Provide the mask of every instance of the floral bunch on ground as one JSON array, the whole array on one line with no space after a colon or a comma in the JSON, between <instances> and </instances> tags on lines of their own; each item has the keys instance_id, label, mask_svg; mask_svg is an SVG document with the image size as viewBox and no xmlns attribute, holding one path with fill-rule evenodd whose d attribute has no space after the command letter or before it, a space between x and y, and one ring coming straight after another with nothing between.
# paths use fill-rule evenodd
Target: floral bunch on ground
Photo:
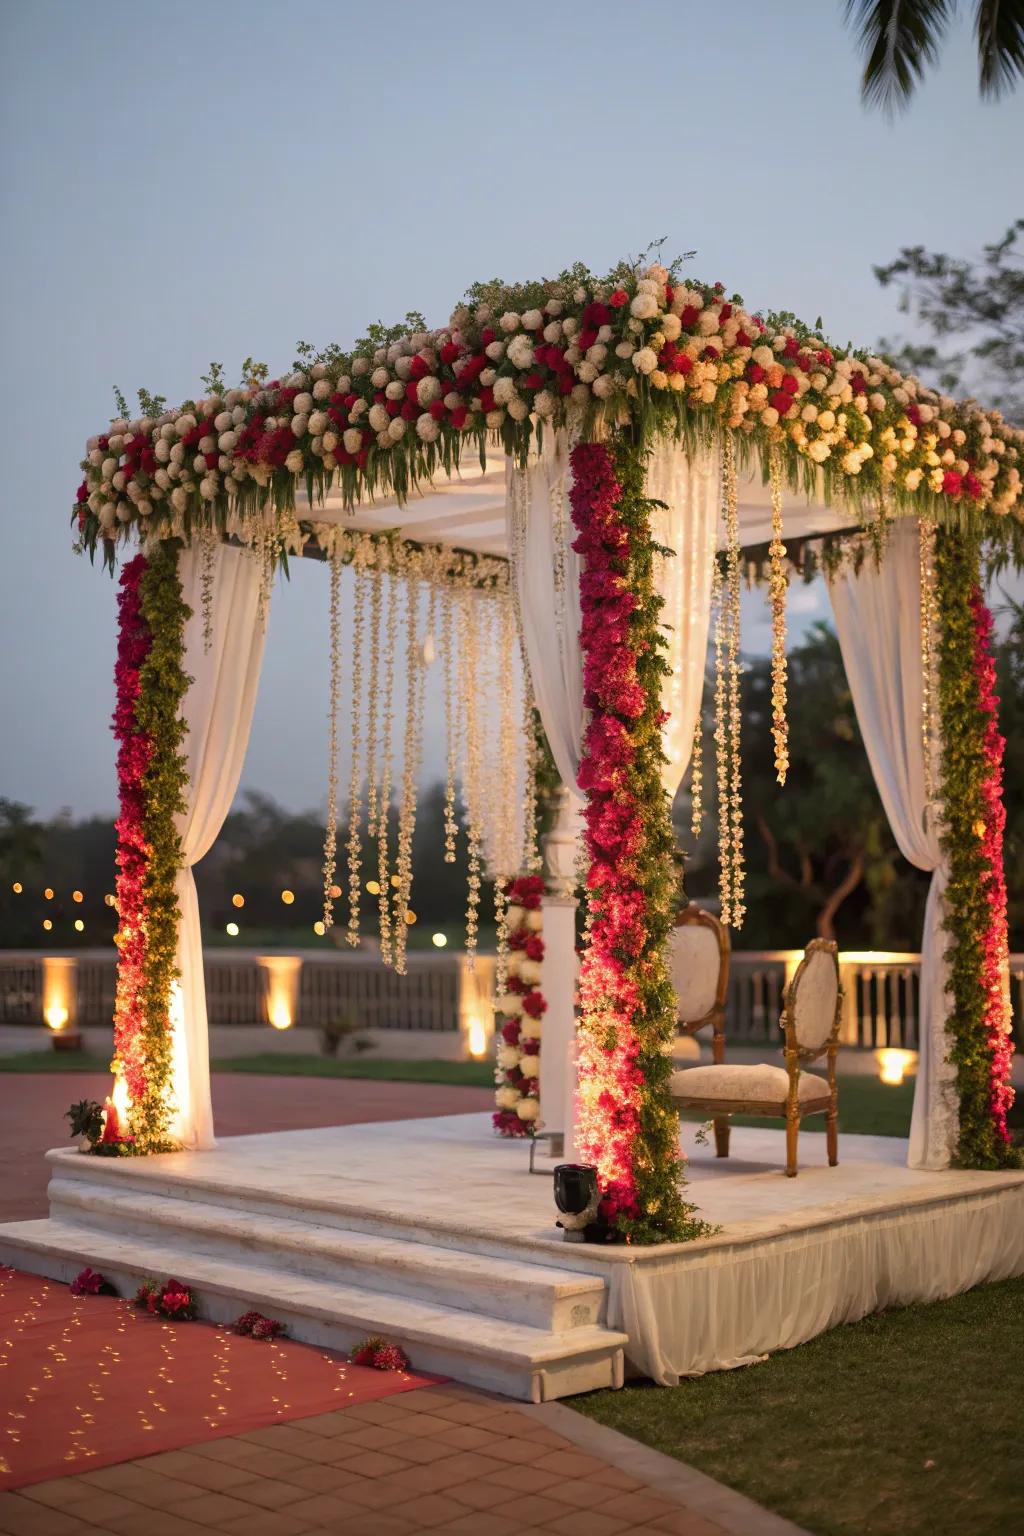
<instances>
[{"instance_id":1,"label":"floral bunch on ground","mask_svg":"<svg viewBox=\"0 0 1024 1536\"><path fill-rule=\"evenodd\" d=\"M494 1128L505 1137L529 1136L537 1121L539 1113L539 1073L542 1020L547 1004L540 986L545 947L542 935L543 918L541 904L544 889L542 877L529 875L517 878L509 884L507 918L509 952L506 990L495 1002L499 1023L497 1051Z\"/></svg>"},{"instance_id":2,"label":"floral bunch on ground","mask_svg":"<svg viewBox=\"0 0 1024 1536\"><path fill-rule=\"evenodd\" d=\"M232 1326L232 1331L239 1335L264 1340L272 1340L282 1336L287 1332L286 1326L281 1322L271 1319L256 1311L249 1311L238 1318Z\"/></svg>"},{"instance_id":3,"label":"floral bunch on ground","mask_svg":"<svg viewBox=\"0 0 1024 1536\"><path fill-rule=\"evenodd\" d=\"M353 1364L383 1371L406 1371L409 1367L409 1361L401 1347L387 1340L383 1336L375 1335L369 1337L353 1349L349 1357Z\"/></svg>"},{"instance_id":4,"label":"floral bunch on ground","mask_svg":"<svg viewBox=\"0 0 1024 1536\"><path fill-rule=\"evenodd\" d=\"M1021 512L1024 433L970 401L960 404L899 373L876 355L839 348L791 317L761 318L718 284L683 281L679 267L620 264L603 279L578 266L550 283L477 286L440 330L378 333L350 352L305 350L292 372L267 382L250 371L247 383L227 390L214 370L207 395L173 410L143 394L140 418L121 417L89 441L74 512L81 546L92 552L137 532L189 538L198 527L215 526L251 540L267 537L266 511L292 525L299 486L315 501L337 482L348 505L375 491L406 497L416 484L456 465L467 440L483 450L490 439L521 459L543 428L561 424L574 406L586 441L627 417L643 440L664 431L686 440L727 429L765 453L774 444L792 486L811 485L820 468L830 497L876 508L883 493L891 507L942 520L951 514Z\"/></svg>"},{"instance_id":5,"label":"floral bunch on ground","mask_svg":"<svg viewBox=\"0 0 1024 1536\"><path fill-rule=\"evenodd\" d=\"M173 1278L168 1278L165 1282L154 1279L145 1279L133 1298L135 1307L152 1315L158 1315L171 1320L182 1321L195 1320L198 1311L196 1299L190 1288Z\"/></svg>"},{"instance_id":6,"label":"floral bunch on ground","mask_svg":"<svg viewBox=\"0 0 1024 1536\"><path fill-rule=\"evenodd\" d=\"M93 1295L116 1296L117 1292L113 1284L105 1279L103 1275L87 1266L71 1281L70 1290L72 1297L79 1297Z\"/></svg>"}]
</instances>

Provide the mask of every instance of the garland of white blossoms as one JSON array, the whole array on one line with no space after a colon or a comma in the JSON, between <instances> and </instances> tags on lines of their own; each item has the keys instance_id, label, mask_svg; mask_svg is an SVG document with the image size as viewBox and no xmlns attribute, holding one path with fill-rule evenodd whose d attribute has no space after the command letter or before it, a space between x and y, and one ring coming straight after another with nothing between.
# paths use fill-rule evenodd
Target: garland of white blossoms
<instances>
[{"instance_id":1,"label":"garland of white blossoms","mask_svg":"<svg viewBox=\"0 0 1024 1536\"><path fill-rule=\"evenodd\" d=\"M544 882L538 875L524 875L511 882L507 889L508 905L505 915L509 949L504 989L499 991L495 1005L498 1022L494 1127L501 1136L511 1137L530 1135L536 1126L540 1110L539 1074L542 1018L547 1006L541 987L544 952L542 899Z\"/></svg>"},{"instance_id":2,"label":"garland of white blossoms","mask_svg":"<svg viewBox=\"0 0 1024 1536\"><path fill-rule=\"evenodd\" d=\"M777 446L782 477L795 488L812 486L820 468L827 496L873 511L884 494L892 509L942 523L972 521L980 513L1021 515L1024 433L971 401L957 402L901 375L876 355L834 348L808 327L751 314L719 284L682 283L677 271L655 263L642 268L622 265L601 280L579 267L556 280L512 287L495 284L474 289L441 331L422 331L348 354L332 348L278 380L213 391L172 411L141 393L152 414L116 421L89 441L76 508L80 546L113 562L116 544L130 536L190 538L207 524L245 539L286 543L301 486L314 506L336 482L347 506L377 491L400 498L441 471L454 472L468 440L483 453L490 438L521 460L544 425L562 424L573 405L583 439L594 438L626 412L646 437L663 432L691 441L727 427L767 463L769 447Z\"/></svg>"}]
</instances>

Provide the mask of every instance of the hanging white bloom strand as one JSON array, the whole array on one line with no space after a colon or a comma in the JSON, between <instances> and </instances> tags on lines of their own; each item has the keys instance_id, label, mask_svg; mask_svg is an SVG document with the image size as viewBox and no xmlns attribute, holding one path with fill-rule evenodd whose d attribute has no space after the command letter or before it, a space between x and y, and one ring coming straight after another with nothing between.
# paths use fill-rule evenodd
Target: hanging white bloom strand
<instances>
[{"instance_id":1,"label":"hanging white bloom strand","mask_svg":"<svg viewBox=\"0 0 1024 1536\"><path fill-rule=\"evenodd\" d=\"M380 688L380 659L382 603L382 575L376 564L370 572L370 651L367 699L366 755L367 799L367 833L372 840L377 834L377 808L378 788L377 779L378 707Z\"/></svg>"},{"instance_id":2,"label":"hanging white bloom strand","mask_svg":"<svg viewBox=\"0 0 1024 1536\"><path fill-rule=\"evenodd\" d=\"M937 602L935 584L935 552L936 526L934 522L918 520L919 548L919 601L920 647L922 675L921 722L925 796L928 816L933 814L936 797L935 756L936 627L937 621Z\"/></svg>"},{"instance_id":3,"label":"hanging white bloom strand","mask_svg":"<svg viewBox=\"0 0 1024 1536\"><path fill-rule=\"evenodd\" d=\"M729 753L728 746L726 673L724 661L725 632L726 628L724 586L720 565L716 556L713 566L712 602L714 614L713 640L715 689L714 735L716 766L716 793L718 816L718 830L720 913L722 924L731 926L733 905L731 842L729 810Z\"/></svg>"},{"instance_id":4,"label":"hanging white bloom strand","mask_svg":"<svg viewBox=\"0 0 1024 1536\"><path fill-rule=\"evenodd\" d=\"M729 747L730 769L729 800L731 836L732 889L732 926L740 929L745 915L744 886L741 738L740 654L741 636L741 589L738 494L734 438L728 431L725 435L726 449L724 454L727 531L726 579Z\"/></svg>"},{"instance_id":5,"label":"hanging white bloom strand","mask_svg":"<svg viewBox=\"0 0 1024 1536\"><path fill-rule=\"evenodd\" d=\"M788 576L785 565L786 547L782 540L782 474L778 451L774 447L770 450L769 471L772 518L771 523L772 537L769 549L769 574L768 591L772 628L771 673L772 733L774 743L776 775L779 785L785 785L789 764L789 738L787 712L787 658L786 654L787 624L786 610L787 604Z\"/></svg>"},{"instance_id":6,"label":"hanging white bloom strand","mask_svg":"<svg viewBox=\"0 0 1024 1536\"><path fill-rule=\"evenodd\" d=\"M361 871L362 724L363 703L362 690L366 616L367 573L359 552L353 560L354 584L351 677L351 764L349 784L349 826L347 843L349 912L346 939L351 948L359 945L360 937Z\"/></svg>"},{"instance_id":7,"label":"hanging white bloom strand","mask_svg":"<svg viewBox=\"0 0 1024 1536\"><path fill-rule=\"evenodd\" d=\"M214 576L217 549L219 542L216 531L212 527L204 525L199 536L202 629L204 653L208 653L211 647L213 634L212 611Z\"/></svg>"},{"instance_id":8,"label":"hanging white bloom strand","mask_svg":"<svg viewBox=\"0 0 1024 1536\"><path fill-rule=\"evenodd\" d=\"M422 741L422 720L424 673L422 648L418 638L419 584L408 577L404 583L406 598L406 697L402 789L399 819L396 870L398 885L395 892L393 925L394 941L394 967L399 974L405 974L407 937L412 889L412 842L415 829L419 760Z\"/></svg>"},{"instance_id":9,"label":"hanging white bloom strand","mask_svg":"<svg viewBox=\"0 0 1024 1536\"><path fill-rule=\"evenodd\" d=\"M446 774L444 808L444 862L450 864L456 862L457 823L455 813L456 782L459 745L458 724L455 711L455 627L453 622L455 599L452 588L446 585L441 592L441 642L443 665L444 710L446 741Z\"/></svg>"},{"instance_id":10,"label":"hanging white bloom strand","mask_svg":"<svg viewBox=\"0 0 1024 1536\"><path fill-rule=\"evenodd\" d=\"M341 665L340 652L340 584L342 560L340 551L335 546L330 553L329 662L328 761L327 809L323 865L323 922L326 930L333 926L333 892L336 870L338 797L338 707Z\"/></svg>"},{"instance_id":11,"label":"hanging white bloom strand","mask_svg":"<svg viewBox=\"0 0 1024 1536\"><path fill-rule=\"evenodd\" d=\"M398 598L396 577L391 575L384 601L385 617L385 642L382 660L384 675L380 716L379 759L379 780L377 810L378 879L378 904L380 931L381 956L384 964L393 965L394 959L391 912L391 899L389 838L392 777L392 745L394 678L397 638Z\"/></svg>"},{"instance_id":12,"label":"hanging white bloom strand","mask_svg":"<svg viewBox=\"0 0 1024 1536\"><path fill-rule=\"evenodd\" d=\"M469 967L473 968L477 949L479 904L481 887L480 755L478 699L477 611L475 597L472 591L460 591L457 612L459 639L459 690L461 711L464 722L465 751L462 780L462 793L467 833L468 865L465 950Z\"/></svg>"}]
</instances>

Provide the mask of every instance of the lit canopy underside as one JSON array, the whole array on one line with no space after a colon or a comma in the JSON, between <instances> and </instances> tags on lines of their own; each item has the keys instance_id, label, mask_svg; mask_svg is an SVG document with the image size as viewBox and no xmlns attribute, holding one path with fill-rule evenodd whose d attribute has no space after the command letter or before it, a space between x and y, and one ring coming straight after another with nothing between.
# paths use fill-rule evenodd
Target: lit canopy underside
<instances>
[{"instance_id":1,"label":"lit canopy underside","mask_svg":"<svg viewBox=\"0 0 1024 1536\"><path fill-rule=\"evenodd\" d=\"M322 506L311 509L303 496L299 501L298 516L366 531L396 530L402 538L425 544L442 544L486 555L508 557L506 526L506 457L500 449L490 448L483 472L475 449L466 449L460 474L449 479L439 475L431 488L414 493L402 507L394 497L382 497L346 510L340 491L334 487ZM807 499L801 493L786 490L784 502L785 536L792 539L829 533L858 525L854 512ZM740 545L748 547L767 543L771 536L769 491L757 470L739 472ZM726 546L724 520L719 529L719 548Z\"/></svg>"}]
</instances>

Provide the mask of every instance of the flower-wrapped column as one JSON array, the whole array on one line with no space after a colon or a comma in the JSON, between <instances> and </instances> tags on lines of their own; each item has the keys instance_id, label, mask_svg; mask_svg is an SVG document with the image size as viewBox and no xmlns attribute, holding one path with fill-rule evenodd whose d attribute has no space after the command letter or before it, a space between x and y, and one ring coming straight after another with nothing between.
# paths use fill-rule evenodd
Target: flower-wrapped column
<instances>
[{"instance_id":1,"label":"flower-wrapped column","mask_svg":"<svg viewBox=\"0 0 1024 1536\"><path fill-rule=\"evenodd\" d=\"M683 1198L678 1119L669 1094L670 1061L665 1050L675 1034L675 1009L665 954L673 919L675 886L669 802L661 784L662 681L667 670L658 620L661 602L654 590L650 508L644 489L645 453L623 432L612 444L581 444L572 451L572 518L578 533L574 547L584 558L581 593L585 704L590 714L578 784L589 795L585 818L588 873L589 932L582 966L576 1146L580 1159L597 1166L605 1216L620 1237L643 1242L675 1241L696 1235L703 1227Z\"/></svg>"}]
</instances>

